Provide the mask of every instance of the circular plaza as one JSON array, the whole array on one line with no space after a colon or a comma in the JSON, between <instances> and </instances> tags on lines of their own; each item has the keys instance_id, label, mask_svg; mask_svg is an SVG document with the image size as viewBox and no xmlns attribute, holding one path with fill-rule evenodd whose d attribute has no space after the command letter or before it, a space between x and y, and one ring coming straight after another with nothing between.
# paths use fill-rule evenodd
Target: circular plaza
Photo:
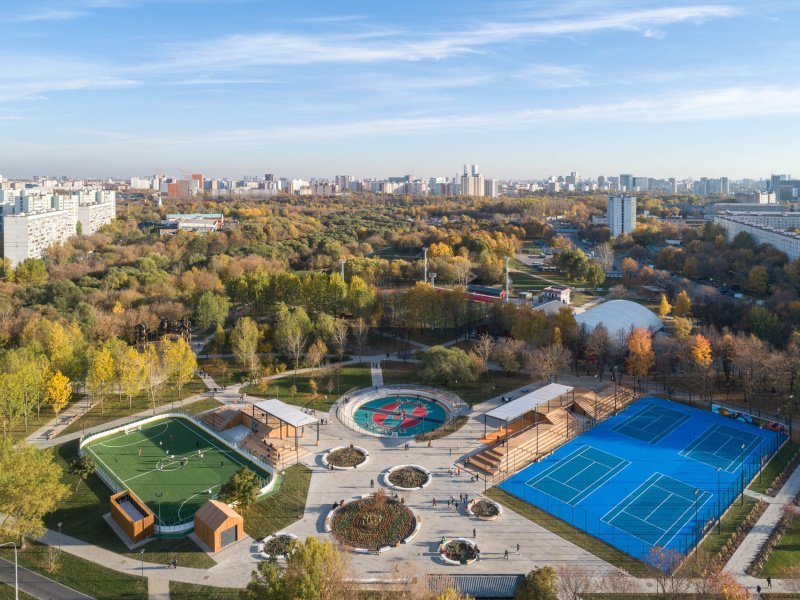
<instances>
[{"instance_id":1,"label":"circular plaza","mask_svg":"<svg viewBox=\"0 0 800 600\"><path fill-rule=\"evenodd\" d=\"M466 405L456 395L430 387L406 385L392 385L367 388L351 393L340 401L337 412L338 419L345 425L354 430L371 436L388 437L414 437L436 430L462 412Z\"/></svg>"}]
</instances>

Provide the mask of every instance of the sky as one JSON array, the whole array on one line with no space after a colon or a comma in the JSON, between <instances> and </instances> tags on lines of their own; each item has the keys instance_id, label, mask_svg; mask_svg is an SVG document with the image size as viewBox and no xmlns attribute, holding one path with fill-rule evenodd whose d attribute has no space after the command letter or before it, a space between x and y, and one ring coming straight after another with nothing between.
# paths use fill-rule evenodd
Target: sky
<instances>
[{"instance_id":1,"label":"sky","mask_svg":"<svg viewBox=\"0 0 800 600\"><path fill-rule=\"evenodd\" d=\"M625 173L656 177L767 177L771 173L800 174L800 3L795 0L279 0L3 0L4 26L0 42L0 173L11 178L42 174L78 177L118 177L201 172L217 178L270 173L291 177L454 176L465 163L478 164L485 177L540 178L576 171L587 177Z\"/></svg>"}]
</instances>

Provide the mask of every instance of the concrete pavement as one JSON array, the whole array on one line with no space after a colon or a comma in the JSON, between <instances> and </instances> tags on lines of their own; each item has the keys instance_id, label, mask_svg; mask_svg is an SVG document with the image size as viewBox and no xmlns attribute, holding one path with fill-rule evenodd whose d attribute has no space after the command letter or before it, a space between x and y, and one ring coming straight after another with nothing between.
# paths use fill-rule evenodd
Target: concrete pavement
<instances>
[{"instance_id":1,"label":"concrete pavement","mask_svg":"<svg viewBox=\"0 0 800 600\"><path fill-rule=\"evenodd\" d=\"M19 567L18 576L19 590L36 598L64 600L90 600L91 597L23 567ZM6 583L13 588L15 584L15 573L14 563L0 558L0 582Z\"/></svg>"}]
</instances>

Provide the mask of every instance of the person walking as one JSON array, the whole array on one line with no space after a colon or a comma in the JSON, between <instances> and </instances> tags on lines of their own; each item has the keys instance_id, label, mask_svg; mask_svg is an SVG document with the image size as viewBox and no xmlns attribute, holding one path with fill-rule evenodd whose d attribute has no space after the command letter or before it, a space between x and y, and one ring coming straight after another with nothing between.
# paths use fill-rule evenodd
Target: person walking
<instances>
[{"instance_id":1,"label":"person walking","mask_svg":"<svg viewBox=\"0 0 800 600\"><path fill-rule=\"evenodd\" d=\"M508 560L509 558L509 552L507 548L506 548L504 552L504 559Z\"/></svg>"},{"instance_id":2,"label":"person walking","mask_svg":"<svg viewBox=\"0 0 800 600\"><path fill-rule=\"evenodd\" d=\"M770 589L772 588L772 582L770 577L767 577L766 580L767 584L767 588Z\"/></svg>"},{"instance_id":3,"label":"person walking","mask_svg":"<svg viewBox=\"0 0 800 600\"><path fill-rule=\"evenodd\" d=\"M761 592L761 588L760 585L757 585L756 587L756 591L759 596L760 596Z\"/></svg>"},{"instance_id":4,"label":"person walking","mask_svg":"<svg viewBox=\"0 0 800 600\"><path fill-rule=\"evenodd\" d=\"M477 529L473 528L472 533L472 537L475 538L476 538L476 530Z\"/></svg>"},{"instance_id":5,"label":"person walking","mask_svg":"<svg viewBox=\"0 0 800 600\"><path fill-rule=\"evenodd\" d=\"M374 479L371 479L370 482L370 488L374 488Z\"/></svg>"},{"instance_id":6,"label":"person walking","mask_svg":"<svg viewBox=\"0 0 800 600\"><path fill-rule=\"evenodd\" d=\"M436 499L434 496L432 499L432 506L435 507L436 507L437 504Z\"/></svg>"},{"instance_id":7,"label":"person walking","mask_svg":"<svg viewBox=\"0 0 800 600\"><path fill-rule=\"evenodd\" d=\"M427 446L429 449L432 445L432 441L430 440L429 440Z\"/></svg>"},{"instance_id":8,"label":"person walking","mask_svg":"<svg viewBox=\"0 0 800 600\"><path fill-rule=\"evenodd\" d=\"M517 543L516 546L517 553L519 553L521 547L519 543Z\"/></svg>"}]
</instances>

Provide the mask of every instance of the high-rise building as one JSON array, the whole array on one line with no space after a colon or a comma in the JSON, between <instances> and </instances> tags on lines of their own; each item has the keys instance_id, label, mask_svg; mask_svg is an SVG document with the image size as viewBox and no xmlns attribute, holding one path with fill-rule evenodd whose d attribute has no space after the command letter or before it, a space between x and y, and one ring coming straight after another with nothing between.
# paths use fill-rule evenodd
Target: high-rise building
<instances>
[{"instance_id":1,"label":"high-rise building","mask_svg":"<svg viewBox=\"0 0 800 600\"><path fill-rule=\"evenodd\" d=\"M631 174L621 174L619 178L619 187L620 191L632 191L634 187L634 176Z\"/></svg>"},{"instance_id":2,"label":"high-rise building","mask_svg":"<svg viewBox=\"0 0 800 600\"><path fill-rule=\"evenodd\" d=\"M630 233L634 230L636 223L636 197L622 195L612 196L608 196L607 213L607 218L611 236L616 237L626 233Z\"/></svg>"},{"instance_id":3,"label":"high-rise building","mask_svg":"<svg viewBox=\"0 0 800 600\"><path fill-rule=\"evenodd\" d=\"M477 165L472 165L472 169L471 173L467 171L466 165L465 165L463 174L461 177L461 184L460 188L462 196L483 196L485 192L484 189L484 179L482 175L478 173Z\"/></svg>"}]
</instances>

